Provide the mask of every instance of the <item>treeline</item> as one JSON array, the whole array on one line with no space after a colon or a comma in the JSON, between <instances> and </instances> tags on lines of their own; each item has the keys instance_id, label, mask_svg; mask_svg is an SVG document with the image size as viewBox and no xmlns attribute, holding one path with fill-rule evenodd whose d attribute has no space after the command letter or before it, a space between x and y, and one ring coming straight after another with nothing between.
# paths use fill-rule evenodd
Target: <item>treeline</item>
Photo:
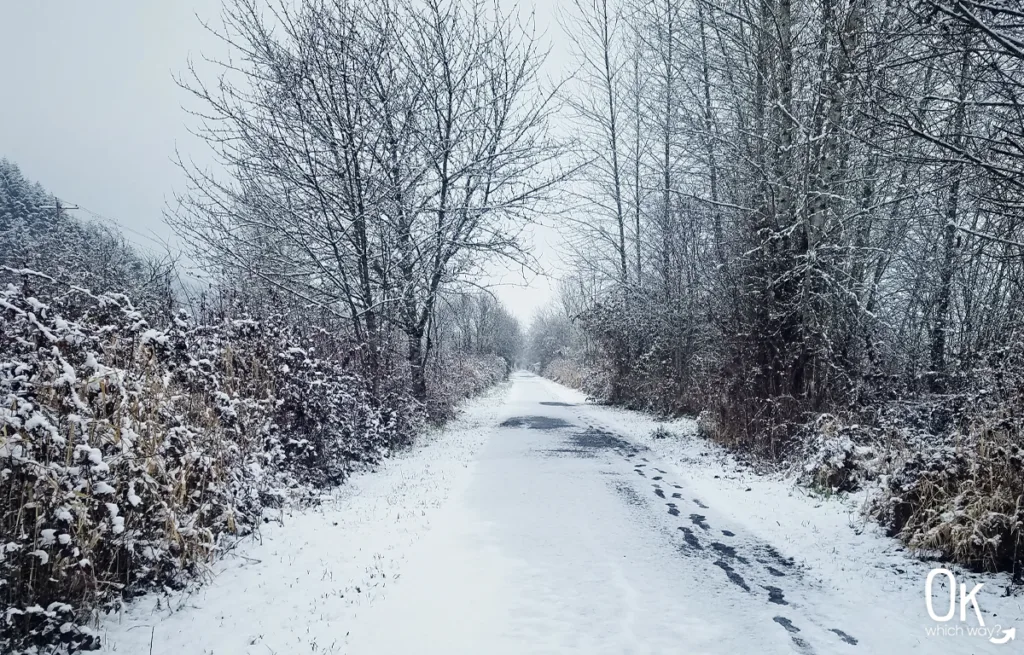
<instances>
[{"instance_id":1,"label":"treeline","mask_svg":"<svg viewBox=\"0 0 1024 655\"><path fill-rule=\"evenodd\" d=\"M892 531L920 549L937 550L968 565L1021 572L1024 478L1021 466L1024 290L1024 12L1010 0L656 0L578 0L569 19L581 73L570 100L580 129L580 218L572 223L575 272L564 280L561 298L533 325L531 361L550 375L587 384L593 394L609 401L658 411L699 413L705 433L733 447L772 458L807 458L818 467L809 477L822 487L849 488L882 472L892 474L874 512Z\"/></svg>"},{"instance_id":2,"label":"treeline","mask_svg":"<svg viewBox=\"0 0 1024 655\"><path fill-rule=\"evenodd\" d=\"M554 152L544 134L547 102L534 88L538 53L519 24L485 9L483 3L308 2L273 4L234 0L225 5L224 35L244 66L225 61L226 78L188 83L205 106L206 136L222 167L215 173L185 166L191 184L167 217L209 277L205 287L183 283L173 261L149 257L128 245L117 231L77 220L40 186L26 181L14 164L0 159L0 612L0 651L13 653L73 651L98 648L97 618L146 590L181 589L202 574L213 557L259 526L263 510L294 498L310 498L411 442L426 426L453 417L457 402L506 378L524 339L516 318L472 280L493 256L526 260L518 235L554 179L543 175Z\"/></svg>"}]
</instances>

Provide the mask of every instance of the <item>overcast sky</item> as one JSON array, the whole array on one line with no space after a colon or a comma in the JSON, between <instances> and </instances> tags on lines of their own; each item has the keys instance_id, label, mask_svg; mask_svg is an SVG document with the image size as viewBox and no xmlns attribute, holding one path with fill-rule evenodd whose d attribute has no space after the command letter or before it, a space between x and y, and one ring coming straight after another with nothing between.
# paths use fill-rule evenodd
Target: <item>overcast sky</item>
<instances>
[{"instance_id":1,"label":"overcast sky","mask_svg":"<svg viewBox=\"0 0 1024 655\"><path fill-rule=\"evenodd\" d=\"M122 225L129 239L144 248L159 249L159 242L174 242L161 214L184 181L173 161L176 148L186 158L209 161L205 146L188 133L188 115L180 108L188 99L172 79L186 70L187 60L224 55L224 46L204 30L197 17L216 23L220 14L221 0L8 0L0 8L0 60L5 63L0 85L0 155L17 163L28 178L37 181L66 202L82 206L81 217L92 218L87 210ZM527 319L552 296L550 279L534 279L526 289L507 285L523 278L507 274L495 291L521 318ZM538 27L547 31L554 48L546 73L556 77L564 74L565 60L554 18L554 0L522 0L520 7L536 8ZM555 268L552 230L538 229L538 253L548 268Z\"/></svg>"}]
</instances>

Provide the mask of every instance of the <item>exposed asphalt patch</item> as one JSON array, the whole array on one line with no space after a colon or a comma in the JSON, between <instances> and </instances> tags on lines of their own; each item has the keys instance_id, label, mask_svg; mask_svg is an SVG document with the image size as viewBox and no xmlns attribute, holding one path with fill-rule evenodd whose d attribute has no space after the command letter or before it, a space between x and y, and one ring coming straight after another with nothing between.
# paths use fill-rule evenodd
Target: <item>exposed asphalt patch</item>
<instances>
[{"instance_id":1,"label":"exposed asphalt patch","mask_svg":"<svg viewBox=\"0 0 1024 655\"><path fill-rule=\"evenodd\" d=\"M570 441L577 447L581 448L606 450L611 449L627 452L637 452L637 447L629 442L618 437L606 431L595 428L589 428L583 431L575 433L571 436Z\"/></svg>"},{"instance_id":2,"label":"exposed asphalt patch","mask_svg":"<svg viewBox=\"0 0 1024 655\"><path fill-rule=\"evenodd\" d=\"M525 427L529 429L544 430L552 430L571 427L573 425L559 418L540 416L522 416L509 418L501 423L499 427Z\"/></svg>"},{"instance_id":3,"label":"exposed asphalt patch","mask_svg":"<svg viewBox=\"0 0 1024 655\"><path fill-rule=\"evenodd\" d=\"M859 640L842 631L834 628L829 630L836 634L846 643L852 645L857 645Z\"/></svg>"},{"instance_id":4,"label":"exposed asphalt patch","mask_svg":"<svg viewBox=\"0 0 1024 655\"><path fill-rule=\"evenodd\" d=\"M578 405L574 403L559 402L557 401L543 401L538 404L546 406L569 407L574 407Z\"/></svg>"},{"instance_id":5,"label":"exposed asphalt patch","mask_svg":"<svg viewBox=\"0 0 1024 655\"><path fill-rule=\"evenodd\" d=\"M684 535L684 541L692 548L699 550L703 550L703 547L695 535L691 528L679 526L678 530L682 531Z\"/></svg>"},{"instance_id":6,"label":"exposed asphalt patch","mask_svg":"<svg viewBox=\"0 0 1024 655\"><path fill-rule=\"evenodd\" d=\"M710 529L709 525L705 521L706 517L702 515L698 514L690 514L689 517L692 522L699 527L705 530L709 530Z\"/></svg>"},{"instance_id":7,"label":"exposed asphalt patch","mask_svg":"<svg viewBox=\"0 0 1024 655\"><path fill-rule=\"evenodd\" d=\"M724 570L729 580L746 591L750 592L750 589L744 578L737 573L732 566L723 560L717 560L714 564Z\"/></svg>"},{"instance_id":8,"label":"exposed asphalt patch","mask_svg":"<svg viewBox=\"0 0 1024 655\"><path fill-rule=\"evenodd\" d=\"M772 603L782 605L788 605L788 601L784 600L784 593L780 588L772 586L763 586L769 593L769 602Z\"/></svg>"},{"instance_id":9,"label":"exposed asphalt patch","mask_svg":"<svg viewBox=\"0 0 1024 655\"><path fill-rule=\"evenodd\" d=\"M541 451L543 454L556 457L559 456L572 456L584 458L591 458L596 457L594 453L587 450L575 448L556 448L554 449L546 449Z\"/></svg>"}]
</instances>

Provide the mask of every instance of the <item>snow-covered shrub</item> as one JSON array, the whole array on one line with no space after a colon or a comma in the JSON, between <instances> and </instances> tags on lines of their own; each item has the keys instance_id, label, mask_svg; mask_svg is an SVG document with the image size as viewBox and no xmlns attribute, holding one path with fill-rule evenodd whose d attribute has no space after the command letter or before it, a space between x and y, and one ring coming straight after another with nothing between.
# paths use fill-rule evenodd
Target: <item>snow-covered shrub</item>
<instances>
[{"instance_id":1,"label":"snow-covered shrub","mask_svg":"<svg viewBox=\"0 0 1024 655\"><path fill-rule=\"evenodd\" d=\"M573 360L564 358L559 358L554 360L540 372L543 376L569 387L583 391L589 395L598 398L606 398L606 376L579 363Z\"/></svg>"},{"instance_id":2,"label":"snow-covered shrub","mask_svg":"<svg viewBox=\"0 0 1024 655\"><path fill-rule=\"evenodd\" d=\"M811 424L803 428L810 430L811 435L803 438L807 452L800 482L808 486L831 492L854 491L877 476L877 472L873 465L875 449L861 443L864 432L859 424L846 424L838 417L831 414L822 414Z\"/></svg>"},{"instance_id":3,"label":"snow-covered shrub","mask_svg":"<svg viewBox=\"0 0 1024 655\"><path fill-rule=\"evenodd\" d=\"M680 308L665 304L661 294L631 288L614 290L581 314L578 321L580 327L597 345L596 366L602 370L600 391L587 391L602 400L627 407L670 415L696 411L700 406L695 375L704 365L697 357L698 346L704 337L692 329L693 325L681 319Z\"/></svg>"},{"instance_id":4,"label":"snow-covered shrub","mask_svg":"<svg viewBox=\"0 0 1024 655\"><path fill-rule=\"evenodd\" d=\"M697 429L697 436L704 439L714 439L714 436L717 432L717 424L715 415L711 412L704 410L699 413L696 419Z\"/></svg>"},{"instance_id":5,"label":"snow-covered shrub","mask_svg":"<svg viewBox=\"0 0 1024 655\"><path fill-rule=\"evenodd\" d=\"M424 413L399 384L369 383L337 359L316 354L316 344L282 319L223 318L203 324L182 316L146 318L123 294L94 294L35 273L5 270L0 295L0 612L0 650L7 653L61 645L68 652L98 645L88 623L100 612L148 589L181 587L194 578L226 543L255 529L265 502L279 498L282 488L316 489L343 480L352 468L376 461L412 438Z\"/></svg>"},{"instance_id":6,"label":"snow-covered shrub","mask_svg":"<svg viewBox=\"0 0 1024 655\"><path fill-rule=\"evenodd\" d=\"M1012 571L1019 582L1024 564L1024 537L1024 452L1019 443L1019 432L1012 441L1002 427L990 424L981 426L962 443L916 453L889 479L885 493L875 504L874 513L894 537L898 536L917 550L940 553L943 557L977 569Z\"/></svg>"},{"instance_id":7,"label":"snow-covered shrub","mask_svg":"<svg viewBox=\"0 0 1024 655\"><path fill-rule=\"evenodd\" d=\"M663 426L659 426L652 432L651 437L655 439L677 439L678 435L671 430L666 427L662 425Z\"/></svg>"},{"instance_id":8,"label":"snow-covered shrub","mask_svg":"<svg viewBox=\"0 0 1024 655\"><path fill-rule=\"evenodd\" d=\"M374 394L366 381L334 361L317 358L313 352L294 347L277 355L279 378L275 387L276 404L267 449L275 468L292 473L298 481L318 485L341 483L355 466L377 463L396 449L409 444L422 423L423 414L419 404L399 391Z\"/></svg>"},{"instance_id":9,"label":"snow-covered shrub","mask_svg":"<svg viewBox=\"0 0 1024 655\"><path fill-rule=\"evenodd\" d=\"M428 414L431 420L437 422L448 420L454 416L455 407L459 401L477 394L507 378L509 366L505 359L497 355L463 355L448 352L438 354L432 362L431 371L432 382L428 389Z\"/></svg>"},{"instance_id":10,"label":"snow-covered shrub","mask_svg":"<svg viewBox=\"0 0 1024 655\"><path fill-rule=\"evenodd\" d=\"M963 393L946 395L941 403L926 402L921 414L927 418L914 425L913 440L909 442L872 511L893 536L898 536L915 549L939 554L963 565L980 569L1011 571L1018 582L1024 582L1024 346L1015 344L990 355L984 365L974 368L962 385ZM923 425L950 426L946 432L929 434L923 432Z\"/></svg>"},{"instance_id":11,"label":"snow-covered shrub","mask_svg":"<svg viewBox=\"0 0 1024 655\"><path fill-rule=\"evenodd\" d=\"M264 424L257 399L251 408L226 391L212 396L198 386L181 384L192 372L172 363L176 344L169 333L153 329L122 295L92 296L76 289L43 302L12 283L0 293L0 544L0 597L5 615L1 643L5 652L60 641L70 650L91 648L97 641L86 625L93 610L105 608L148 587L179 586L215 553L227 536L250 530L259 514L260 481L253 471L263 458L257 437Z\"/></svg>"}]
</instances>

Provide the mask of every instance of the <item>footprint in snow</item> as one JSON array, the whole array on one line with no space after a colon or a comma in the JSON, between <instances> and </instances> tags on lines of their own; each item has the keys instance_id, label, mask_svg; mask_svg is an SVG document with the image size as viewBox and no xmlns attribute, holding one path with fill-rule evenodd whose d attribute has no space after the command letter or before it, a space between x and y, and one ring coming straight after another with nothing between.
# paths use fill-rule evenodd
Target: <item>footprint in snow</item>
<instances>
[{"instance_id":1,"label":"footprint in snow","mask_svg":"<svg viewBox=\"0 0 1024 655\"><path fill-rule=\"evenodd\" d=\"M764 552L777 563L781 565L785 568L793 568L795 565L795 561L792 557L786 558L776 549L772 545L767 545L763 547Z\"/></svg>"},{"instance_id":2,"label":"footprint in snow","mask_svg":"<svg viewBox=\"0 0 1024 655\"><path fill-rule=\"evenodd\" d=\"M703 547L695 535L692 529L681 526L677 528L684 533L684 541L691 547L697 550L703 550Z\"/></svg>"},{"instance_id":3,"label":"footprint in snow","mask_svg":"<svg viewBox=\"0 0 1024 655\"><path fill-rule=\"evenodd\" d=\"M692 522L699 527L705 530L710 530L709 525L705 521L706 517L702 515L698 514L692 514L688 516Z\"/></svg>"},{"instance_id":4,"label":"footprint in snow","mask_svg":"<svg viewBox=\"0 0 1024 655\"><path fill-rule=\"evenodd\" d=\"M659 488L655 488L655 494L659 497L663 499L665 498L665 495L663 490Z\"/></svg>"},{"instance_id":5,"label":"footprint in snow","mask_svg":"<svg viewBox=\"0 0 1024 655\"><path fill-rule=\"evenodd\" d=\"M833 628L829 630L834 633L840 637L845 643L852 645L856 645L859 643L857 639L844 632L841 630Z\"/></svg>"},{"instance_id":6,"label":"footprint in snow","mask_svg":"<svg viewBox=\"0 0 1024 655\"><path fill-rule=\"evenodd\" d=\"M694 498L693 501L697 506L703 509L708 509L708 506L704 504L700 499Z\"/></svg>"},{"instance_id":7,"label":"footprint in snow","mask_svg":"<svg viewBox=\"0 0 1024 655\"><path fill-rule=\"evenodd\" d=\"M679 511L677 507L674 503L666 503L669 508L668 513L673 516L679 516Z\"/></svg>"},{"instance_id":8,"label":"footprint in snow","mask_svg":"<svg viewBox=\"0 0 1024 655\"><path fill-rule=\"evenodd\" d=\"M769 602L772 603L782 605L788 605L788 601L784 600L784 593L780 588L766 585L762 587L769 592Z\"/></svg>"},{"instance_id":9,"label":"footprint in snow","mask_svg":"<svg viewBox=\"0 0 1024 655\"><path fill-rule=\"evenodd\" d=\"M772 619L785 628L789 633L794 644L801 652L810 654L814 652L808 643L802 638L796 635L800 632L800 629L793 624L788 618L777 616Z\"/></svg>"},{"instance_id":10,"label":"footprint in snow","mask_svg":"<svg viewBox=\"0 0 1024 655\"><path fill-rule=\"evenodd\" d=\"M737 573L732 566L723 560L717 560L714 564L724 570L729 580L749 593L750 589L744 578Z\"/></svg>"},{"instance_id":11,"label":"footprint in snow","mask_svg":"<svg viewBox=\"0 0 1024 655\"><path fill-rule=\"evenodd\" d=\"M718 542L712 542L710 547L729 558L734 559L744 564L749 564L748 560L741 556L737 555L734 547Z\"/></svg>"}]
</instances>

